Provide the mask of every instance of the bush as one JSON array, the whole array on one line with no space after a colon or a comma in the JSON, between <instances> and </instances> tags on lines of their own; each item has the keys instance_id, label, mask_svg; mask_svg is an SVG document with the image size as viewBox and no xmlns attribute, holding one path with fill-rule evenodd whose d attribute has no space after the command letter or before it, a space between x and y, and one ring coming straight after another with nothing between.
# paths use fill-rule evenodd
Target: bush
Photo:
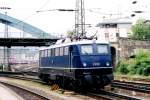
<instances>
[{"instance_id":1,"label":"bush","mask_svg":"<svg viewBox=\"0 0 150 100\"><path fill-rule=\"evenodd\" d=\"M139 53L138 52L134 58L127 59L129 60L123 60L119 61L118 66L117 64L116 72L118 72L122 74L128 74L132 75L136 74L146 76L150 76L150 52L146 51L148 52L144 52L143 50L140 50Z\"/></svg>"},{"instance_id":2,"label":"bush","mask_svg":"<svg viewBox=\"0 0 150 100\"><path fill-rule=\"evenodd\" d=\"M144 67L142 75L147 76L149 76L150 74L150 66L149 66L145 68Z\"/></svg>"},{"instance_id":3,"label":"bush","mask_svg":"<svg viewBox=\"0 0 150 100\"><path fill-rule=\"evenodd\" d=\"M141 67L137 69L136 74L141 75L142 75L143 71L143 68Z\"/></svg>"},{"instance_id":4,"label":"bush","mask_svg":"<svg viewBox=\"0 0 150 100\"><path fill-rule=\"evenodd\" d=\"M116 69L116 72L118 72L122 74L128 74L129 71L128 70L126 66L128 65L122 62L119 62L119 63Z\"/></svg>"}]
</instances>

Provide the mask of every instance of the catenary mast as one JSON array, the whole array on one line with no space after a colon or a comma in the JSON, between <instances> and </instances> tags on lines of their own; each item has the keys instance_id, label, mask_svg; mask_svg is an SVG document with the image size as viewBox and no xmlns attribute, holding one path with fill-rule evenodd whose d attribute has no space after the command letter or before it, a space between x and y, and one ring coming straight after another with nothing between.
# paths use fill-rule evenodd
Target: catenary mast
<instances>
[{"instance_id":1,"label":"catenary mast","mask_svg":"<svg viewBox=\"0 0 150 100\"><path fill-rule=\"evenodd\" d=\"M75 18L75 31L76 35L78 38L82 38L85 37L85 13L84 4L84 0L76 0L76 5Z\"/></svg>"}]
</instances>

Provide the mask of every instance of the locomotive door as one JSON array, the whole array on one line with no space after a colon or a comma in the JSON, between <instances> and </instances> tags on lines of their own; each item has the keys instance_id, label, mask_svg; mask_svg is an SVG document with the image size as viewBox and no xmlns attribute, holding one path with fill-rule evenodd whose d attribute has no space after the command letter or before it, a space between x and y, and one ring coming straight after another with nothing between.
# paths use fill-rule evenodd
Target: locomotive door
<instances>
[{"instance_id":1,"label":"locomotive door","mask_svg":"<svg viewBox=\"0 0 150 100\"><path fill-rule=\"evenodd\" d=\"M71 73L72 63L72 58L73 54L72 56L73 48L71 45L69 48L69 63L70 71Z\"/></svg>"}]
</instances>

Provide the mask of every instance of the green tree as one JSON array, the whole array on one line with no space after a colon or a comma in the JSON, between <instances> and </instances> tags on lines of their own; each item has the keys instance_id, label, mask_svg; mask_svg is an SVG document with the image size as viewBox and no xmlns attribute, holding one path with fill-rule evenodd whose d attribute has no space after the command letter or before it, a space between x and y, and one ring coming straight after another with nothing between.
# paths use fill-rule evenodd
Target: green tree
<instances>
[{"instance_id":1,"label":"green tree","mask_svg":"<svg viewBox=\"0 0 150 100\"><path fill-rule=\"evenodd\" d=\"M70 31L67 31L67 35L70 37L74 36L75 35L75 31L74 30L72 31L68 30Z\"/></svg>"},{"instance_id":2,"label":"green tree","mask_svg":"<svg viewBox=\"0 0 150 100\"><path fill-rule=\"evenodd\" d=\"M150 24L149 20L148 22L144 19L141 19L137 20L136 24L132 26L132 30L133 34L131 36L132 38L139 39L150 39Z\"/></svg>"}]
</instances>

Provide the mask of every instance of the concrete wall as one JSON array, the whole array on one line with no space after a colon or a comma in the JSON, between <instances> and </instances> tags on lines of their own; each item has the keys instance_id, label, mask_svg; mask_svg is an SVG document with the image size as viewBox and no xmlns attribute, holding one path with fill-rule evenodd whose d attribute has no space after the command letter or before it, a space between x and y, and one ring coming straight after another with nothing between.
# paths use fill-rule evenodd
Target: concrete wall
<instances>
[{"instance_id":1,"label":"concrete wall","mask_svg":"<svg viewBox=\"0 0 150 100\"><path fill-rule=\"evenodd\" d=\"M141 49L150 50L150 41L147 41L135 40L124 38L120 38L119 41L119 47L121 48L120 53L120 57L123 58L127 58L133 55L139 50Z\"/></svg>"},{"instance_id":2,"label":"concrete wall","mask_svg":"<svg viewBox=\"0 0 150 100\"><path fill-rule=\"evenodd\" d=\"M117 42L111 42L111 46L115 48L116 52L116 60L118 63L118 60L126 58L124 59L126 59L138 52L140 49L149 50L150 52L150 41L135 40L134 40L127 38L119 38Z\"/></svg>"}]
</instances>

